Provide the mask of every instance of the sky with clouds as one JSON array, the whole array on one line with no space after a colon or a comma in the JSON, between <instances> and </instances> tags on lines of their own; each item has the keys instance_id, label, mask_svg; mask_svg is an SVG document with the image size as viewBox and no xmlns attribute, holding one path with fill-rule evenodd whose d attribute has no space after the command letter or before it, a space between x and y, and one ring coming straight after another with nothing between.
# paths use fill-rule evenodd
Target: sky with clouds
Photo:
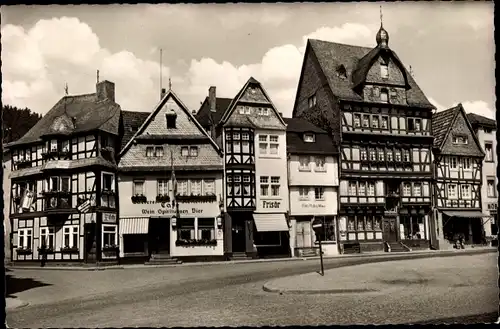
<instances>
[{"instance_id":1,"label":"sky with clouds","mask_svg":"<svg viewBox=\"0 0 500 329\"><path fill-rule=\"evenodd\" d=\"M233 98L251 75L261 82L280 112L287 116L291 114L302 63L306 40L311 38L370 47L376 46L375 37L380 25L379 3L352 2L344 3L155 5L63 6L2 6L1 16L2 54L2 100L4 104L29 108L44 115L64 94L64 85L68 84L69 94L91 93L95 90L96 70L100 70L100 79L113 81L116 85L116 100L123 109L150 112L160 99L160 49L163 49L162 72L163 88L171 77L172 88L192 110L198 110L211 85L217 86L217 96ZM415 79L430 101L439 109L449 108L461 102L467 111L494 118L495 95L493 2L383 2L383 25L390 35L390 46L399 56L407 68L411 66Z\"/></svg>"}]
</instances>

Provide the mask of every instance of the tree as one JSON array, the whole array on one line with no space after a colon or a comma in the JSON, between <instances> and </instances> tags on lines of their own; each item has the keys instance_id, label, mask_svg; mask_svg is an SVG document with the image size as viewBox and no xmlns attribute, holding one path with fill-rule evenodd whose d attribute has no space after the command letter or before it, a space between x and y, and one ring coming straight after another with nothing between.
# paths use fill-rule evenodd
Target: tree
<instances>
[{"instance_id":1,"label":"tree","mask_svg":"<svg viewBox=\"0 0 500 329\"><path fill-rule=\"evenodd\" d=\"M16 107L8 105L2 105L2 113L3 119L2 126L4 137L3 142L4 144L9 143L15 141L20 138L24 135L40 120L42 116L40 114L33 112L28 108L20 109Z\"/></svg>"}]
</instances>

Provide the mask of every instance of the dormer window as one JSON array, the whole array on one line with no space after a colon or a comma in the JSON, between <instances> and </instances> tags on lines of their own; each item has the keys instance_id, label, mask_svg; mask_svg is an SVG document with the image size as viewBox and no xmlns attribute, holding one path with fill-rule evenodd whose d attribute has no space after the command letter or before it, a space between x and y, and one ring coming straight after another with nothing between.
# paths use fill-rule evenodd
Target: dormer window
<instances>
[{"instance_id":1,"label":"dormer window","mask_svg":"<svg viewBox=\"0 0 500 329\"><path fill-rule=\"evenodd\" d=\"M189 151L189 155L193 157L199 156L198 155L198 147L196 146L191 146Z\"/></svg>"},{"instance_id":2,"label":"dormer window","mask_svg":"<svg viewBox=\"0 0 500 329\"><path fill-rule=\"evenodd\" d=\"M51 140L50 143L50 151L53 152L57 152L58 150L58 144L57 140Z\"/></svg>"},{"instance_id":3,"label":"dormer window","mask_svg":"<svg viewBox=\"0 0 500 329\"><path fill-rule=\"evenodd\" d=\"M469 143L468 142L467 136L461 135L456 135L454 136L453 137L453 144L460 144L464 145Z\"/></svg>"},{"instance_id":4,"label":"dormer window","mask_svg":"<svg viewBox=\"0 0 500 329\"><path fill-rule=\"evenodd\" d=\"M149 146L147 147L146 148L146 157L153 157L154 153L154 147L150 146Z\"/></svg>"},{"instance_id":5,"label":"dormer window","mask_svg":"<svg viewBox=\"0 0 500 329\"><path fill-rule=\"evenodd\" d=\"M175 112L172 111L172 112L166 114L166 121L167 129L175 129L176 127L176 120L177 116Z\"/></svg>"},{"instance_id":6,"label":"dormer window","mask_svg":"<svg viewBox=\"0 0 500 329\"><path fill-rule=\"evenodd\" d=\"M304 136L304 142L314 142L315 140L315 135L311 133L305 133Z\"/></svg>"},{"instance_id":7,"label":"dormer window","mask_svg":"<svg viewBox=\"0 0 500 329\"><path fill-rule=\"evenodd\" d=\"M258 114L264 116L268 116L269 114L269 109L267 108L259 108L258 110Z\"/></svg>"},{"instance_id":8,"label":"dormer window","mask_svg":"<svg viewBox=\"0 0 500 329\"><path fill-rule=\"evenodd\" d=\"M388 66L388 64L386 63L381 63L380 65L381 77L386 79L387 78L389 77Z\"/></svg>"},{"instance_id":9,"label":"dormer window","mask_svg":"<svg viewBox=\"0 0 500 329\"><path fill-rule=\"evenodd\" d=\"M380 92L380 98L381 102L387 103L388 101L388 93L387 89L381 89Z\"/></svg>"},{"instance_id":10,"label":"dormer window","mask_svg":"<svg viewBox=\"0 0 500 329\"><path fill-rule=\"evenodd\" d=\"M339 65L337 68L336 73L337 71L337 76L342 79L346 79L347 78L347 74L346 69L344 65Z\"/></svg>"},{"instance_id":11,"label":"dormer window","mask_svg":"<svg viewBox=\"0 0 500 329\"><path fill-rule=\"evenodd\" d=\"M163 147L159 146L161 147L155 147L155 157L163 157L164 155L164 151Z\"/></svg>"},{"instance_id":12,"label":"dormer window","mask_svg":"<svg viewBox=\"0 0 500 329\"><path fill-rule=\"evenodd\" d=\"M315 94L311 96L310 96L308 100L308 107L311 108L315 107L316 105L316 94Z\"/></svg>"},{"instance_id":13,"label":"dormer window","mask_svg":"<svg viewBox=\"0 0 500 329\"><path fill-rule=\"evenodd\" d=\"M181 150L181 155L183 156L187 156L185 157L189 156L189 148L187 147L182 147Z\"/></svg>"}]
</instances>

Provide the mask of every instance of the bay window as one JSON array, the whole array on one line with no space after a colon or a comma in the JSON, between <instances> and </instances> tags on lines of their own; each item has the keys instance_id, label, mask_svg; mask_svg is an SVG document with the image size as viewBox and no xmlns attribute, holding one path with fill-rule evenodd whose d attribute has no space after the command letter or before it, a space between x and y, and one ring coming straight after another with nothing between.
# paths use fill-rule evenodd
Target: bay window
<instances>
[{"instance_id":1,"label":"bay window","mask_svg":"<svg viewBox=\"0 0 500 329\"><path fill-rule=\"evenodd\" d=\"M250 196L251 194L251 188L250 184L251 180L250 175L244 175L243 178L243 195L246 196Z\"/></svg>"},{"instance_id":2,"label":"bay window","mask_svg":"<svg viewBox=\"0 0 500 329\"><path fill-rule=\"evenodd\" d=\"M104 191L113 191L114 189L114 174L108 173L103 173L102 176L102 187Z\"/></svg>"},{"instance_id":3,"label":"bay window","mask_svg":"<svg viewBox=\"0 0 500 329\"><path fill-rule=\"evenodd\" d=\"M241 196L241 176L237 175L236 174L233 178L234 182L234 195L237 196Z\"/></svg>"}]
</instances>

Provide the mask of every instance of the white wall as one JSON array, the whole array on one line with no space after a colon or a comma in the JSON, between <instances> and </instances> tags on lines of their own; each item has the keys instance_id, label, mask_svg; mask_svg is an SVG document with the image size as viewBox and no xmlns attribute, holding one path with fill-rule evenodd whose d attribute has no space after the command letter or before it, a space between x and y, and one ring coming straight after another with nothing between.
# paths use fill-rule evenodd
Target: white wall
<instances>
[{"instance_id":1,"label":"white wall","mask_svg":"<svg viewBox=\"0 0 500 329\"><path fill-rule=\"evenodd\" d=\"M298 155L292 154L289 159L289 186L295 185L308 186L316 185L321 186L338 186L338 161L336 157L330 156L325 157L325 167L326 171L317 171L315 167L315 157L307 155ZM308 156L310 159L310 171L299 170L300 162L299 160L301 156Z\"/></svg>"},{"instance_id":2,"label":"white wall","mask_svg":"<svg viewBox=\"0 0 500 329\"><path fill-rule=\"evenodd\" d=\"M337 215L338 211L338 197L337 188L333 187L324 187L324 200L315 200L314 190L314 186L309 186L309 200L302 200L299 195L299 186L290 186L290 215L294 216L309 215L324 216Z\"/></svg>"}]
</instances>

